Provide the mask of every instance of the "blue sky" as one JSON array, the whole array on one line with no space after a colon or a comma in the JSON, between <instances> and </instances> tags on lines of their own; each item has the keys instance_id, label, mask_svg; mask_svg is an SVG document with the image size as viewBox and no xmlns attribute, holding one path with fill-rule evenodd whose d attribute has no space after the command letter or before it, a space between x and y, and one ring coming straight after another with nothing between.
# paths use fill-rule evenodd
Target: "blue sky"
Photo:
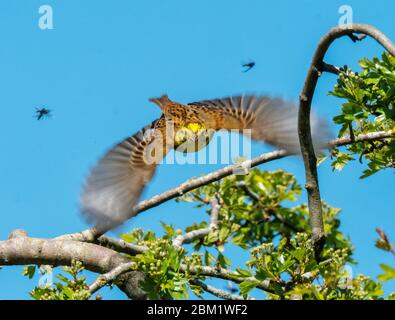
<instances>
[{"instance_id":1,"label":"blue sky","mask_svg":"<svg viewBox=\"0 0 395 320\"><path fill-rule=\"evenodd\" d=\"M159 116L159 109L147 100L165 92L176 101L187 102L245 92L266 93L296 100L318 40L329 28L337 24L339 17L338 8L344 4L352 5L355 22L373 24L394 40L393 15L395 3L389 0L365 1L245 1L237 0L207 1L156 0L116 1L40 1L2 0L0 4L0 109L0 186L1 212L0 239L5 239L14 228L23 228L33 237L51 237L84 229L88 226L79 216L77 203L81 185L89 169L106 149L116 142L133 133ZM394 240L395 234L393 199L393 171L381 172L364 181L358 179L364 167L356 162L340 173L332 173L328 162L319 168L320 184L323 199L333 206L342 208L342 230L350 236L356 248L355 259L361 263L353 268L353 273L364 273L373 277L380 273L379 263L393 264L393 257L374 248L375 227L380 225ZM202 210L172 201L139 215L127 226L159 231L161 221L181 227L207 218ZM220 165L163 165L143 196L148 197L166 190L190 178L220 167ZM384 51L371 39L355 44L345 37L328 51L326 62L356 67L359 58L378 56ZM21 276L22 267L11 267L0 270L0 298L28 298L27 292L37 283ZM324 75L318 85L313 105L319 114L329 119L339 111L340 100L326 95L336 81L334 75ZM302 185L305 178L301 159L291 158L260 166L267 170L283 169L294 173ZM38 26L38 8L44 4L52 5L54 30L41 30ZM34 108L40 106L51 108L54 117L39 122L33 118ZM256 60L256 67L249 72L241 73L241 62ZM104 298L124 298L115 288L112 293L105 291ZM261 144L253 144L255 156L267 149ZM395 290L395 283L387 283L386 290ZM236 259L241 253L237 251L228 255Z\"/></svg>"}]
</instances>

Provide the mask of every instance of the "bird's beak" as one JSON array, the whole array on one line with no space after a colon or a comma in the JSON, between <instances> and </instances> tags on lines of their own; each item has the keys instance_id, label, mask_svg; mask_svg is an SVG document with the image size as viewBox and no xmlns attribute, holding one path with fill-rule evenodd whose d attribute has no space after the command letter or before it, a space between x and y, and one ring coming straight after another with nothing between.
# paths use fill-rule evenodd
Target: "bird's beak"
<instances>
[{"instance_id":1,"label":"bird's beak","mask_svg":"<svg viewBox=\"0 0 395 320\"><path fill-rule=\"evenodd\" d=\"M150 98L149 101L154 103L160 106L160 100L159 102L158 98Z\"/></svg>"},{"instance_id":2,"label":"bird's beak","mask_svg":"<svg viewBox=\"0 0 395 320\"><path fill-rule=\"evenodd\" d=\"M160 107L162 110L166 103L170 102L170 100L167 95L162 95L162 96L154 98L150 98L149 101L154 103Z\"/></svg>"}]
</instances>

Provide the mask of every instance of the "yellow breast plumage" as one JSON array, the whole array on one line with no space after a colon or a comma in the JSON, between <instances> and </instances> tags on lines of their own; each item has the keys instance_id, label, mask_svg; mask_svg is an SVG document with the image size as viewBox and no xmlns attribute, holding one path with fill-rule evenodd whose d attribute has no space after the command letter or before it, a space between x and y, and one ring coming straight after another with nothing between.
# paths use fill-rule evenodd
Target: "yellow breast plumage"
<instances>
[{"instance_id":1,"label":"yellow breast plumage","mask_svg":"<svg viewBox=\"0 0 395 320\"><path fill-rule=\"evenodd\" d=\"M174 147L177 151L186 152L195 152L205 147L210 141L213 135L214 131L206 128L202 123L193 122L180 127L175 129Z\"/></svg>"}]
</instances>

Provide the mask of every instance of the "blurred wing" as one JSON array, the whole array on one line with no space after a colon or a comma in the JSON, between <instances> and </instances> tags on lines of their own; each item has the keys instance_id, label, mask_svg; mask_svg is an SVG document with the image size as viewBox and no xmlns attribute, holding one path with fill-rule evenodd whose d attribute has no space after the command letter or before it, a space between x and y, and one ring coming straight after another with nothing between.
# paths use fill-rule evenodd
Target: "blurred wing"
<instances>
[{"instance_id":1,"label":"blurred wing","mask_svg":"<svg viewBox=\"0 0 395 320\"><path fill-rule=\"evenodd\" d=\"M263 96L246 95L244 96L236 96L190 103L191 106L199 106L198 111L210 128L217 130L224 129L236 129L241 130L246 129L250 129L252 139L263 141L280 148L283 148L292 153L300 153L299 141L297 128L298 124L298 108L291 102L282 99ZM329 131L326 123L312 115L311 120L312 135L315 147L319 149L325 146L329 136Z\"/></svg>"},{"instance_id":2,"label":"blurred wing","mask_svg":"<svg viewBox=\"0 0 395 320\"><path fill-rule=\"evenodd\" d=\"M157 165L167 153L167 149L162 135L165 121L164 117L161 117L132 136L124 140L113 147L102 157L91 171L87 179L82 192L81 201L81 212L87 217L88 221L95 224L97 228L101 228L110 229L121 224L126 220L134 215L133 209L139 199L142 192L145 186L151 179L155 171Z\"/></svg>"}]
</instances>

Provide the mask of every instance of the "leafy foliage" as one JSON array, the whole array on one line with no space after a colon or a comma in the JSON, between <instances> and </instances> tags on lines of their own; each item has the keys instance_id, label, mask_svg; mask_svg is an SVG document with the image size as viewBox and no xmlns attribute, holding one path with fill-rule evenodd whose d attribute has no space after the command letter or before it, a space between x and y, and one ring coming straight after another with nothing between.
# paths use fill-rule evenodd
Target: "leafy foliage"
<instances>
[{"instance_id":1,"label":"leafy foliage","mask_svg":"<svg viewBox=\"0 0 395 320\"><path fill-rule=\"evenodd\" d=\"M359 74L346 67L339 76L338 81L331 95L347 100L342 105L341 113L334 118L334 122L340 125L339 138L348 135L354 135L376 131L382 131L395 130L395 57L384 52L381 59L375 58L371 60L364 58L359 63L362 70ZM386 139L375 142L360 142L347 146L347 153L343 153L336 149L333 150L332 155L335 159L332 164L334 170L341 170L350 160L354 160L353 154L358 156L360 162L366 158L368 167L360 178L365 178L377 172L382 169L395 167L395 139Z\"/></svg>"},{"instance_id":2,"label":"leafy foliage","mask_svg":"<svg viewBox=\"0 0 395 320\"><path fill-rule=\"evenodd\" d=\"M178 249L173 246L171 241L176 233L172 227L164 224L165 235L158 239L153 232L149 231L145 233L140 229L134 229L131 233L122 236L124 241L136 240L136 244L147 246L149 250L143 254L138 254L130 259L136 262L134 269L144 271L146 275L142 288L149 293L149 298L153 299L166 298L166 299L188 297L188 279L186 275L180 271L180 265L185 255L183 249Z\"/></svg>"},{"instance_id":3,"label":"leafy foliage","mask_svg":"<svg viewBox=\"0 0 395 320\"><path fill-rule=\"evenodd\" d=\"M201 239L196 239L192 244L190 253L184 248L177 249L172 246L172 241L181 231L163 223L164 235L160 238L150 231L144 232L140 229L135 229L131 233L123 235L123 240L150 247L146 253L130 257L136 263L136 269L146 272L147 278L143 288L149 292L151 298L187 298L189 289L200 295L202 290L199 286L189 284L195 279L206 280L202 274L188 272L189 267L207 267L232 269L235 271L227 278L238 283L240 294L247 298L254 288L262 289L264 284L268 284L268 288L264 289L269 299L292 299L296 297L307 299L372 299L383 298L384 293L380 283L362 275L353 278L346 272L353 263L351 242L339 231L340 221L338 217L340 210L323 203L323 208L327 238L323 252L321 261L316 261L310 239L309 213L306 205L286 206L298 199L301 189L292 175L283 171L268 172L255 169L245 176L232 176L215 183L200 188L182 196L177 200L195 203L197 207L208 206L213 196L220 198L219 227ZM250 250L250 258L245 263L244 267L232 266L232 262L225 255L232 245ZM207 227L207 222L193 224L186 228L185 232ZM211 213L211 207L206 212Z\"/></svg>"}]
</instances>

